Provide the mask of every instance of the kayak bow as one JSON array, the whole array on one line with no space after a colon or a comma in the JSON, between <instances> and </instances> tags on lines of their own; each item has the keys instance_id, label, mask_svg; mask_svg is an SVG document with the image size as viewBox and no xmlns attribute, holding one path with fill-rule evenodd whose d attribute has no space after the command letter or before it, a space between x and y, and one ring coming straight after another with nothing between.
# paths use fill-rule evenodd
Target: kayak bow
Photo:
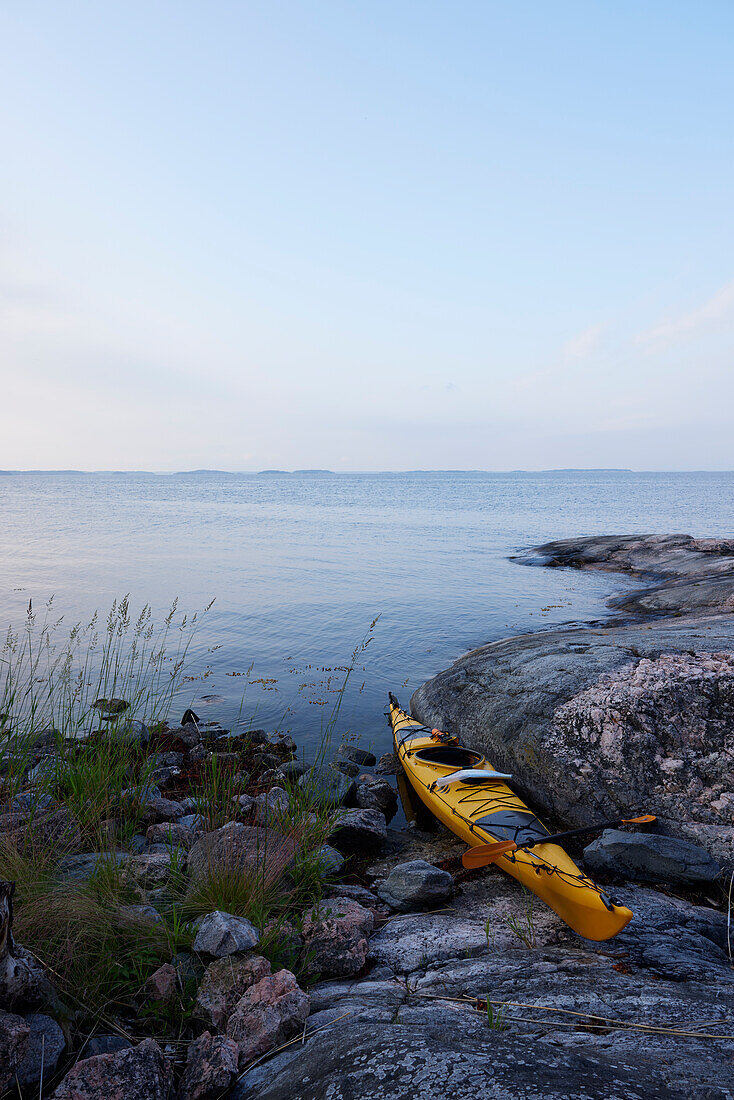
<instances>
[{"instance_id":1,"label":"kayak bow","mask_svg":"<svg viewBox=\"0 0 734 1100\"><path fill-rule=\"evenodd\" d=\"M575 931L586 938L599 941L611 938L627 925L633 914L629 909L613 902L604 891L579 869L561 846L541 839L551 835L528 807L504 782L511 775L495 772L480 753L460 746L457 738L437 730L432 730L411 718L391 693L389 714L396 754L413 789L432 814L472 848L501 841L534 842L532 848L510 850L496 859L497 865L520 882L545 902Z\"/></svg>"}]
</instances>

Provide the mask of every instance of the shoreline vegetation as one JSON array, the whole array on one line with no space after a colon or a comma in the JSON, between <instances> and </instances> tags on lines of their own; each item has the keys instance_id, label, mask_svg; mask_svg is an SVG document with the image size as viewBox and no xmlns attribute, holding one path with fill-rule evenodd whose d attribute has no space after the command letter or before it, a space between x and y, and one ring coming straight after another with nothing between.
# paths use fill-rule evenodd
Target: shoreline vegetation
<instances>
[{"instance_id":1,"label":"shoreline vegetation","mask_svg":"<svg viewBox=\"0 0 734 1100\"><path fill-rule=\"evenodd\" d=\"M0 1054L1 1093L14 1086L24 1095L50 1093L62 1073L96 1051L117 1052L149 1039L163 1045L178 1076L189 1045L213 1019L200 987L216 960L234 962L257 946L257 966L237 978L232 1009L256 978L281 978L300 995L299 1014L309 998L297 986L319 976L319 952L306 944L305 930L317 941L327 895L346 859L337 848L341 806L360 769L354 762L375 758L344 741L333 770L323 762L332 742L346 685L372 634L355 650L323 730L322 743L309 766L298 760L294 739L238 723L231 731L186 710L180 725L168 724L186 678L188 653L200 619L179 614L176 603L158 628L147 605L133 620L128 597L114 604L107 619L74 627L61 645L52 600L39 617L30 603L23 630L8 632L1 654L3 686L0 702ZM230 1046L231 1078L290 1028L290 1017L276 1033ZM345 822L346 854L360 821Z\"/></svg>"},{"instance_id":2,"label":"shoreline vegetation","mask_svg":"<svg viewBox=\"0 0 734 1100\"><path fill-rule=\"evenodd\" d=\"M190 708L175 722L196 619L186 619L176 607L157 629L147 608L135 620L125 599L54 648L53 604L5 641L0 766L0 1095L54 1100L398 1100L406 1095L442 1095L466 1077L477 1095L724 1099L734 1052L733 885L706 850L663 832L606 834L582 848L568 847L636 916L624 931L606 944L576 937L553 913L498 870L467 871L460 864L465 845L406 804L407 826L386 828L397 809L393 753L377 760L340 729L341 698L371 631L346 667L314 760L301 759L294 738L236 724L203 723ZM664 728L694 730L699 738L681 767L663 768L666 798L675 799L677 777L691 775L703 731L722 738L730 726L715 709L702 713L698 698L734 699L734 667L711 660L726 614L710 602L734 581L734 543L662 541L653 567L650 546L610 539L599 551L588 540L542 548L544 565L621 568L655 575L655 586L620 609L640 615L652 655L627 653L589 705L599 650L568 640L562 629L502 641L461 659L490 661L510 645L532 679L503 698L532 710L539 724L549 693L541 670L565 670L564 693L541 720L579 734L577 694L587 723L594 714L607 735L607 708L619 708L627 667L635 669L634 699L659 723L649 735L666 745ZM672 589L677 599L704 605L709 628L704 662L695 648L660 669L658 632ZM455 666L419 690L411 708L474 745L474 720ZM602 636L602 650L629 621L573 629ZM627 738L626 714L640 729L639 711L616 709L613 729ZM583 797L551 810L560 824L579 814ZM523 664L524 646L550 646L539 664ZM592 735L585 764L604 762L603 746ZM514 761L519 782L548 766ZM481 718L506 740L512 718ZM693 821L705 827L698 840L728 830L718 821ZM574 778L576 794L593 789L593 773Z\"/></svg>"}]
</instances>

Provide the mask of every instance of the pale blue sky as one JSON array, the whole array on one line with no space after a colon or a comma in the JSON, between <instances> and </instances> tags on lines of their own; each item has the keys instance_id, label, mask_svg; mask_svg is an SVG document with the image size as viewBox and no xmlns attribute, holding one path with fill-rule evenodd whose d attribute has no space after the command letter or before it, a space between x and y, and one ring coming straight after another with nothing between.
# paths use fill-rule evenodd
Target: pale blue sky
<instances>
[{"instance_id":1,"label":"pale blue sky","mask_svg":"<svg viewBox=\"0 0 734 1100\"><path fill-rule=\"evenodd\" d=\"M692 469L734 468L734 217L732 157L734 5L728 2L378 2L5 1L0 8L0 79L3 167L0 177L0 325L3 407L0 468L142 469L328 467L333 469L623 467Z\"/></svg>"}]
</instances>

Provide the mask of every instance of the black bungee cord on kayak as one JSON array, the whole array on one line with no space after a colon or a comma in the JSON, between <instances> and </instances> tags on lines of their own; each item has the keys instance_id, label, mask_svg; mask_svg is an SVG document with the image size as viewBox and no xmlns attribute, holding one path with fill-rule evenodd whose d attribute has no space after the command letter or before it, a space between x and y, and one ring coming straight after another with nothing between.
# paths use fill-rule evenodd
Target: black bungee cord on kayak
<instances>
[{"instance_id":1,"label":"black bungee cord on kayak","mask_svg":"<svg viewBox=\"0 0 734 1100\"><path fill-rule=\"evenodd\" d=\"M518 860L515 853L505 853L502 857L513 863L524 863L533 867L537 875L544 873L550 876L556 876L573 888L590 889L596 893L606 908L611 911L617 903L607 895L605 891L583 873L573 874L551 863L538 852L533 851L533 858ZM509 810L517 809L513 802L517 797L510 789L506 795L496 792L491 798L481 797L478 801L476 797L480 792L473 786L459 801L470 805L475 802L479 802L478 808L472 816L477 817L487 806L500 804L496 813L502 813L502 803ZM426 726L418 724L403 711L404 718L398 718L393 726L391 715L388 710L386 716L393 729L399 747L403 747L410 731L411 736L426 735L438 740L433 731ZM452 813L457 813L447 800L443 798L438 790L433 790L433 795L441 800ZM476 832L476 823L467 818L466 822L472 832ZM394 706L400 706L394 695L390 692L389 699ZM483 832L491 835L491 825L481 826ZM515 828L515 839L523 826L518 824ZM446 738L452 741L457 740L453 735L447 734ZM398 737L399 731L404 729L403 737ZM429 790L429 785L423 784Z\"/></svg>"}]
</instances>

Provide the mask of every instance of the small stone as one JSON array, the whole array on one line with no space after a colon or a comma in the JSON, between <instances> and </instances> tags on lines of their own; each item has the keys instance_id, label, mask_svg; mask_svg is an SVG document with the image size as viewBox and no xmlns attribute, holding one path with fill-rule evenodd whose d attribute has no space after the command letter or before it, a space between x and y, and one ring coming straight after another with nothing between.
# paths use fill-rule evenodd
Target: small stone
<instances>
[{"instance_id":1,"label":"small stone","mask_svg":"<svg viewBox=\"0 0 734 1100\"><path fill-rule=\"evenodd\" d=\"M351 761L345 760L340 760L337 756L332 765L343 774L352 778L356 778L359 773L359 767Z\"/></svg>"},{"instance_id":2,"label":"small stone","mask_svg":"<svg viewBox=\"0 0 734 1100\"><path fill-rule=\"evenodd\" d=\"M215 911L208 914L201 920L193 946L195 951L213 956L217 958L251 950L259 941L259 933L249 920L219 911Z\"/></svg>"},{"instance_id":3,"label":"small stone","mask_svg":"<svg viewBox=\"0 0 734 1100\"><path fill-rule=\"evenodd\" d=\"M178 994L178 977L176 969L169 963L165 963L150 976L145 983L142 991L144 999L149 1002L165 1004L170 1004L176 1001Z\"/></svg>"},{"instance_id":4,"label":"small stone","mask_svg":"<svg viewBox=\"0 0 734 1100\"><path fill-rule=\"evenodd\" d=\"M202 763L210 758L211 754L205 748L202 744L198 744L191 748L189 755L189 762L193 764Z\"/></svg>"},{"instance_id":5,"label":"small stone","mask_svg":"<svg viewBox=\"0 0 734 1100\"><path fill-rule=\"evenodd\" d=\"M256 801L252 797L246 794L235 795L233 799L238 808L238 812L243 815L246 815L250 814Z\"/></svg>"},{"instance_id":6,"label":"small stone","mask_svg":"<svg viewBox=\"0 0 734 1100\"><path fill-rule=\"evenodd\" d=\"M331 844L341 852L346 853L379 846L387 839L387 824L384 814L377 810L359 808L342 811L338 817L336 826L328 838Z\"/></svg>"},{"instance_id":7,"label":"small stone","mask_svg":"<svg viewBox=\"0 0 734 1100\"><path fill-rule=\"evenodd\" d=\"M195 1016L217 1030L223 1030L226 1026L227 1021L245 992L254 984L270 973L270 963L262 957L254 955L246 958L240 958L229 956L217 960L208 966L202 978L197 992L195 1008Z\"/></svg>"},{"instance_id":8,"label":"small stone","mask_svg":"<svg viewBox=\"0 0 734 1100\"><path fill-rule=\"evenodd\" d=\"M177 824L197 834L203 832L205 828L205 821L201 814L197 813L189 813L178 819Z\"/></svg>"},{"instance_id":9,"label":"small stone","mask_svg":"<svg viewBox=\"0 0 734 1100\"><path fill-rule=\"evenodd\" d=\"M136 1046L90 1057L76 1063L53 1093L54 1100L151 1100L168 1100L172 1085L172 1071L170 1063L165 1059L159 1046L153 1039L147 1039Z\"/></svg>"},{"instance_id":10,"label":"small stone","mask_svg":"<svg viewBox=\"0 0 734 1100\"><path fill-rule=\"evenodd\" d=\"M132 904L128 905L120 906L118 910L118 918L121 924L146 928L150 927L161 922L162 916L153 906L144 904Z\"/></svg>"},{"instance_id":11,"label":"small stone","mask_svg":"<svg viewBox=\"0 0 734 1100\"><path fill-rule=\"evenodd\" d=\"M179 1087L177 1100L218 1100L229 1088L237 1076L239 1052L238 1044L232 1039L222 1036L212 1036L210 1032L206 1031L188 1046L186 1065Z\"/></svg>"},{"instance_id":12,"label":"small stone","mask_svg":"<svg viewBox=\"0 0 734 1100\"><path fill-rule=\"evenodd\" d=\"M238 1043L239 1051L239 1064L241 1068L257 1057L286 1041L302 1030L309 1013L310 1003L309 997L300 989L294 976L289 970L282 970L273 975L264 977L247 991L239 1002L227 1025L227 1035Z\"/></svg>"},{"instance_id":13,"label":"small stone","mask_svg":"<svg viewBox=\"0 0 734 1100\"><path fill-rule=\"evenodd\" d=\"M279 866L284 874L296 854L295 841L273 829L247 825L233 821L222 827L198 838L190 850L188 864L189 874L192 879L205 879L215 869L219 872L243 872L262 874L266 868L271 879Z\"/></svg>"},{"instance_id":14,"label":"small stone","mask_svg":"<svg viewBox=\"0 0 734 1100\"><path fill-rule=\"evenodd\" d=\"M298 782L300 787L306 791L314 801L328 805L334 806L346 803L354 791L355 787L353 780L345 776L329 765L317 765L301 776Z\"/></svg>"},{"instance_id":15,"label":"small stone","mask_svg":"<svg viewBox=\"0 0 734 1100\"><path fill-rule=\"evenodd\" d=\"M274 825L285 819L289 812L290 803L288 795L284 788L274 787L267 791L257 796L254 800L256 824L261 826Z\"/></svg>"},{"instance_id":16,"label":"small stone","mask_svg":"<svg viewBox=\"0 0 734 1100\"><path fill-rule=\"evenodd\" d=\"M171 847L190 848L195 838L193 830L181 824L179 818L179 822L169 822L154 824L149 827L146 832L146 838L149 844L163 844Z\"/></svg>"},{"instance_id":17,"label":"small stone","mask_svg":"<svg viewBox=\"0 0 734 1100\"><path fill-rule=\"evenodd\" d=\"M128 859L125 868L125 872L137 885L146 890L164 886L169 882L171 875L171 850L158 853L148 853L132 856Z\"/></svg>"},{"instance_id":18,"label":"small stone","mask_svg":"<svg viewBox=\"0 0 734 1100\"><path fill-rule=\"evenodd\" d=\"M293 780L297 779L311 769L311 765L306 764L299 760L293 759L280 764L279 771L282 777Z\"/></svg>"},{"instance_id":19,"label":"small stone","mask_svg":"<svg viewBox=\"0 0 734 1100\"><path fill-rule=\"evenodd\" d=\"M160 797L153 797L145 801L141 806L141 813L142 822L147 825L162 823L179 820L185 814L179 802Z\"/></svg>"},{"instance_id":20,"label":"small stone","mask_svg":"<svg viewBox=\"0 0 734 1100\"><path fill-rule=\"evenodd\" d=\"M335 849L328 845L324 845L319 849L318 856L321 862L322 875L326 876L335 875L343 868L345 861L342 855Z\"/></svg>"},{"instance_id":21,"label":"small stone","mask_svg":"<svg viewBox=\"0 0 734 1100\"><path fill-rule=\"evenodd\" d=\"M379 897L397 911L406 911L439 905L449 899L453 891L453 879L449 873L419 859L400 864L395 867L378 890Z\"/></svg>"},{"instance_id":22,"label":"small stone","mask_svg":"<svg viewBox=\"0 0 734 1100\"><path fill-rule=\"evenodd\" d=\"M125 742L131 744L147 744L150 738L150 731L143 721L131 720L112 727L107 731L110 738L116 741Z\"/></svg>"}]
</instances>

